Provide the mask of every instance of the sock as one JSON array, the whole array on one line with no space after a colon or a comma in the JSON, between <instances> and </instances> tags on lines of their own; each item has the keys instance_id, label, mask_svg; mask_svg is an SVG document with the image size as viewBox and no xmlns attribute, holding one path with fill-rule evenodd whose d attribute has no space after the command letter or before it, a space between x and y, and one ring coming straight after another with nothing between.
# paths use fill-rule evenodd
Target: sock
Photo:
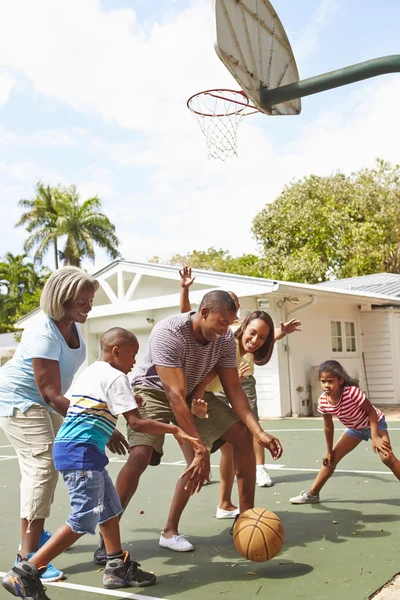
<instances>
[{"instance_id":1,"label":"sock","mask_svg":"<svg viewBox=\"0 0 400 600\"><path fill-rule=\"evenodd\" d=\"M107 554L107 560L114 560L119 559L123 560L124 558L124 551L121 550L117 552L112 554Z\"/></svg>"},{"instance_id":2,"label":"sock","mask_svg":"<svg viewBox=\"0 0 400 600\"><path fill-rule=\"evenodd\" d=\"M261 464L257 464L256 466L256 470L259 471L263 471L265 466L266 465Z\"/></svg>"}]
</instances>

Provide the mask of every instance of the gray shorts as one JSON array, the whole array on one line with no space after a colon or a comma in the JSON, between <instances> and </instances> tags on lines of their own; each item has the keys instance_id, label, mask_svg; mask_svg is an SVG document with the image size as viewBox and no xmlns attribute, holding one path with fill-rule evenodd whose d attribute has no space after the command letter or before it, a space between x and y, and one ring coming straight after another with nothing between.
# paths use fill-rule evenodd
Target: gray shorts
<instances>
[{"instance_id":1,"label":"gray shorts","mask_svg":"<svg viewBox=\"0 0 400 600\"><path fill-rule=\"evenodd\" d=\"M201 419L195 418L195 425L201 439L210 453L216 451L224 442L221 438L234 425L240 421L231 408L222 402L212 392L206 392L204 398L208 403L209 419ZM164 390L148 387L136 386L133 391L143 397L143 406L139 409L143 419L152 419L160 422L177 424ZM130 447L145 445L153 447L153 454L150 464L154 466L160 464L162 455L165 436L160 434L151 434L133 431L127 424L127 438ZM187 398L189 409L191 404L191 398Z\"/></svg>"},{"instance_id":2,"label":"gray shorts","mask_svg":"<svg viewBox=\"0 0 400 600\"><path fill-rule=\"evenodd\" d=\"M241 386L247 397L251 410L258 421L259 419L257 403L256 385L256 381L253 375L251 375L245 379L241 380ZM215 395L226 404L230 405L228 400L224 392L219 392Z\"/></svg>"}]
</instances>

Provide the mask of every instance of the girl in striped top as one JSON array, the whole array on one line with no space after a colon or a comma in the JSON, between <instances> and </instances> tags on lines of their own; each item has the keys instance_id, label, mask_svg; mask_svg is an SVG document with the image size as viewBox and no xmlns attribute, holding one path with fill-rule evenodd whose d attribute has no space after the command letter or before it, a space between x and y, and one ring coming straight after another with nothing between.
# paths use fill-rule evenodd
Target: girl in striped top
<instances>
[{"instance_id":1,"label":"girl in striped top","mask_svg":"<svg viewBox=\"0 0 400 600\"><path fill-rule=\"evenodd\" d=\"M324 427L327 449L322 461L323 465L309 491L304 491L299 495L289 499L292 504L316 503L320 501L319 492L333 473L338 463L362 441L372 440L372 449L378 453L383 463L390 468L396 477L400 480L400 462L393 453L385 420L383 413L371 404L364 394L359 388L357 382L351 378L337 361L329 360L321 364L319 368L319 378L323 392L318 401L318 410L324 417ZM334 431L333 418L334 414L347 429L333 446Z\"/></svg>"}]
</instances>

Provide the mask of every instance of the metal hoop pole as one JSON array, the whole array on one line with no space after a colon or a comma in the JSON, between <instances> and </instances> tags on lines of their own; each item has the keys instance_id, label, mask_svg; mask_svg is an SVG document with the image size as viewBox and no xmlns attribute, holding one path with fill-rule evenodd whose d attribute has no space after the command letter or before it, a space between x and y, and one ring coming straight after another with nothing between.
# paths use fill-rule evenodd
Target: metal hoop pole
<instances>
[{"instance_id":1,"label":"metal hoop pole","mask_svg":"<svg viewBox=\"0 0 400 600\"><path fill-rule=\"evenodd\" d=\"M392 55L374 59L353 65L294 83L269 90L265 87L260 88L260 93L261 103L264 108L269 109L278 104L318 93L324 91L381 75L389 73L400 72L400 55Z\"/></svg>"}]
</instances>

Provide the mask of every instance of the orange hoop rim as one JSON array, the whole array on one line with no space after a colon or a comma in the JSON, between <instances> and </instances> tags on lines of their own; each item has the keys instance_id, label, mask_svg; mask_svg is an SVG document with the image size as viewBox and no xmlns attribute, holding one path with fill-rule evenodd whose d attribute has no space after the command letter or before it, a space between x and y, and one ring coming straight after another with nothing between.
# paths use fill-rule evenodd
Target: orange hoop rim
<instances>
[{"instance_id":1,"label":"orange hoop rim","mask_svg":"<svg viewBox=\"0 0 400 600\"><path fill-rule=\"evenodd\" d=\"M187 101L187 106L193 113L202 117L216 117L218 118L232 116L238 114L244 116L255 113L260 111L255 106L251 104L247 94L242 90L235 90L223 88L214 88L216 89L205 90L192 95ZM243 107L231 111L233 112L215 113L208 113L199 111L192 107L191 104L192 100L207 95L211 96L219 100L230 102L234 105ZM244 102L216 94L218 92L240 94L243 98ZM251 109L250 113L243 113L247 109Z\"/></svg>"}]
</instances>

